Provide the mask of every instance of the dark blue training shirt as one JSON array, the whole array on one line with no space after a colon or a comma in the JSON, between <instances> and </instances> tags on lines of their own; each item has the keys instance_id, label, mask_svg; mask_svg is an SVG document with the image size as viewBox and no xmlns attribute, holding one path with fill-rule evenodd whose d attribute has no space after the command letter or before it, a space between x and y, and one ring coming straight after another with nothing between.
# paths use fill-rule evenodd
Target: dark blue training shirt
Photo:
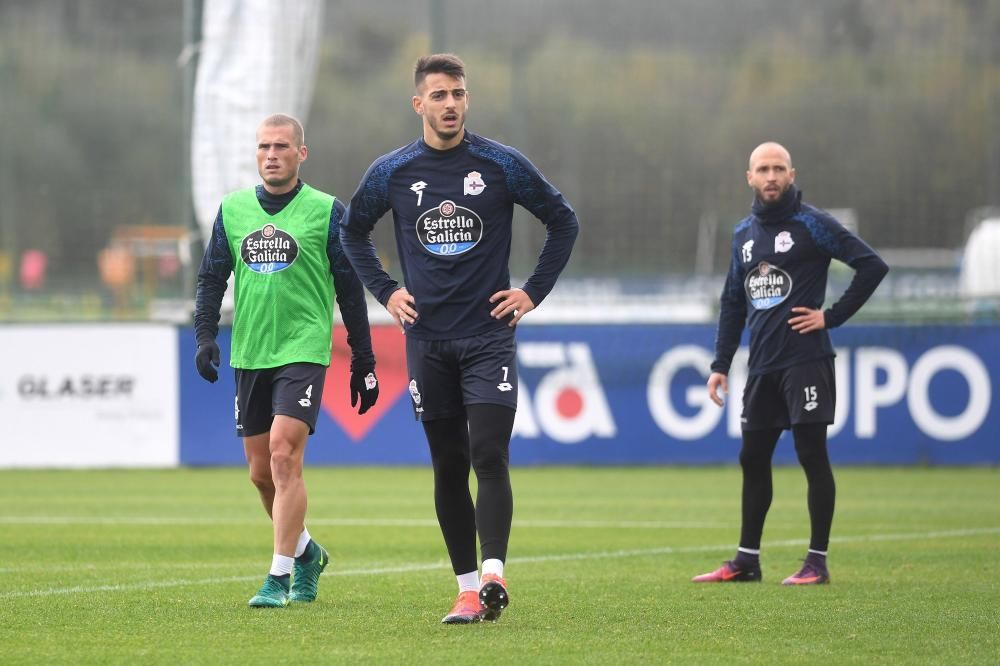
<instances>
[{"instance_id":1,"label":"dark blue training shirt","mask_svg":"<svg viewBox=\"0 0 1000 666\"><path fill-rule=\"evenodd\" d=\"M569 258L579 227L576 214L564 198L522 154L512 148L467 132L461 144L444 152L430 147L421 139L377 159L366 172L341 223L342 246L368 289L384 306L399 285L383 269L369 235L379 218L392 209L397 245L405 286L414 298L418 319L406 332L415 339L435 340L474 336L507 325L508 321L492 319L490 298L495 292L510 288L509 264L514 203L521 205L546 225L546 239L533 274L522 287L537 307L551 290Z\"/></svg>"},{"instance_id":2,"label":"dark blue training shirt","mask_svg":"<svg viewBox=\"0 0 1000 666\"><path fill-rule=\"evenodd\" d=\"M888 271L888 267L872 248L822 210L801 202L801 193L792 185L779 202L765 207L755 200L752 214L737 224L733 236L731 263L722 294L715 358L711 370L727 375L745 324L750 330L749 374L756 375L836 355L827 330L843 324L866 302ZM788 323L794 307L821 308L825 297L830 258L846 263L856 271L851 283L838 301L824 312L826 329L805 334L794 331Z\"/></svg>"},{"instance_id":3,"label":"dark blue training shirt","mask_svg":"<svg viewBox=\"0 0 1000 666\"><path fill-rule=\"evenodd\" d=\"M335 296L347 333L347 340L352 352L351 371L366 371L375 367L375 360L372 348L367 308L362 284L342 251L339 235L339 223L345 211L343 203L337 197L332 208L327 245L327 254L334 284ZM221 305L234 264L225 229L221 205L213 226L211 239L207 246L198 274L194 321L196 338L200 344L217 336ZM294 189L282 195L272 195L261 185L256 186L256 194L263 210L270 215L275 215L294 199L304 184L300 179Z\"/></svg>"}]
</instances>

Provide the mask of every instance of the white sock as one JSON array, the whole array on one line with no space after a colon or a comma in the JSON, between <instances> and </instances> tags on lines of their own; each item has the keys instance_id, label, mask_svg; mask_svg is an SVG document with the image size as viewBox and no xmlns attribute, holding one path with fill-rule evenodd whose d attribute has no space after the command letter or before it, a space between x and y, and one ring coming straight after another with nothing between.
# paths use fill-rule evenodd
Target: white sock
<instances>
[{"instance_id":1,"label":"white sock","mask_svg":"<svg viewBox=\"0 0 1000 666\"><path fill-rule=\"evenodd\" d=\"M479 587L479 579L477 570L473 570L473 571L456 576L460 593L468 591L478 591Z\"/></svg>"},{"instance_id":2,"label":"white sock","mask_svg":"<svg viewBox=\"0 0 1000 666\"><path fill-rule=\"evenodd\" d=\"M741 546L737 548L737 552L742 552L747 554L760 556L760 549L755 549L745 548Z\"/></svg>"},{"instance_id":3,"label":"white sock","mask_svg":"<svg viewBox=\"0 0 1000 666\"><path fill-rule=\"evenodd\" d=\"M482 566L482 573L484 576L488 574L494 574L503 579L504 562L498 559L492 558L483 561Z\"/></svg>"},{"instance_id":4,"label":"white sock","mask_svg":"<svg viewBox=\"0 0 1000 666\"><path fill-rule=\"evenodd\" d=\"M291 573L294 560L293 557L282 555L275 553L273 555L270 573L271 575L278 576L287 575Z\"/></svg>"},{"instance_id":5,"label":"white sock","mask_svg":"<svg viewBox=\"0 0 1000 666\"><path fill-rule=\"evenodd\" d=\"M820 551L812 549L808 549L807 552L810 553L819 555L824 557L828 556L826 551Z\"/></svg>"},{"instance_id":6,"label":"white sock","mask_svg":"<svg viewBox=\"0 0 1000 666\"><path fill-rule=\"evenodd\" d=\"M310 534L306 528L303 528L303 530L299 537L294 554L294 557L300 557L304 552L311 538Z\"/></svg>"}]
</instances>

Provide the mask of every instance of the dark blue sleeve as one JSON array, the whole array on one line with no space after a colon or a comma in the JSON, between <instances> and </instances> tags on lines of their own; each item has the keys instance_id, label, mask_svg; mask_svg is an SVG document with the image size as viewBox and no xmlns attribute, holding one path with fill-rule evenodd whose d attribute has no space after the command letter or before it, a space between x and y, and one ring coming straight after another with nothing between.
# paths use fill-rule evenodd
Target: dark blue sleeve
<instances>
[{"instance_id":1,"label":"dark blue sleeve","mask_svg":"<svg viewBox=\"0 0 1000 666\"><path fill-rule=\"evenodd\" d=\"M206 342L214 341L218 333L218 323L220 318L222 301L226 290L229 277L233 269L233 260L225 231L221 205L213 226L211 238L207 246L198 272L195 302L194 325L196 339L200 345Z\"/></svg>"},{"instance_id":2,"label":"dark blue sleeve","mask_svg":"<svg viewBox=\"0 0 1000 666\"><path fill-rule=\"evenodd\" d=\"M546 237L534 271L522 287L536 307L549 294L568 261L579 230L579 223L575 212L560 192L552 186L529 160L513 148L507 148L515 160L504 165L508 188L512 192L515 202L526 209L546 226Z\"/></svg>"},{"instance_id":3,"label":"dark blue sleeve","mask_svg":"<svg viewBox=\"0 0 1000 666\"><path fill-rule=\"evenodd\" d=\"M351 351L351 370L365 373L375 369L375 359L372 348L370 327L363 286L341 246L340 235L340 225L345 213L345 207L339 199L334 199L328 235L327 251L332 273L337 302L347 331L347 341Z\"/></svg>"},{"instance_id":4,"label":"dark blue sleeve","mask_svg":"<svg viewBox=\"0 0 1000 666\"><path fill-rule=\"evenodd\" d=\"M389 181L391 169L387 161L378 160L366 172L340 223L340 241L344 252L363 283L382 305L386 304L391 294L399 288L399 284L389 276L382 266L370 237L371 232L377 222L389 209Z\"/></svg>"},{"instance_id":5,"label":"dark blue sleeve","mask_svg":"<svg viewBox=\"0 0 1000 666\"><path fill-rule=\"evenodd\" d=\"M715 358L711 366L711 371L728 375L734 355L739 346L740 340L747 316L746 298L743 285L743 272L736 235L734 234L731 261L720 300L720 311L715 346Z\"/></svg>"},{"instance_id":6,"label":"dark blue sleeve","mask_svg":"<svg viewBox=\"0 0 1000 666\"><path fill-rule=\"evenodd\" d=\"M829 329L840 326L858 311L870 297L888 272L889 268L883 259L870 246L831 217L820 213L808 221L807 227L821 251L851 267L855 273L849 286L837 301L824 311L825 327Z\"/></svg>"}]
</instances>

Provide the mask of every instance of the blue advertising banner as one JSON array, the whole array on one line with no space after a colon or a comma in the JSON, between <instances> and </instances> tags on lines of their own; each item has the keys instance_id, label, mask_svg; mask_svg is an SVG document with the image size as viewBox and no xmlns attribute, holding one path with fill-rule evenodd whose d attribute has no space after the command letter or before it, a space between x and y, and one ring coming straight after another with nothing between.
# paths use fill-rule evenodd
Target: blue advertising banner
<instances>
[{"instance_id":1,"label":"blue advertising banner","mask_svg":"<svg viewBox=\"0 0 1000 666\"><path fill-rule=\"evenodd\" d=\"M739 420L747 350L740 350L730 376L730 396L722 409L709 402L705 385L713 352L713 325L538 325L521 327L518 333L519 405L511 448L512 464L735 464L739 449ZM1000 326L850 326L832 332L837 351L837 418L830 430L830 457L839 464L1000 464L1000 416L991 395L1000 375ZM342 327L334 331L334 357L323 392L321 416L306 453L309 464L429 464L423 430L413 417L401 334L391 325L372 327L382 393L377 406L363 417L351 410L348 389L349 356ZM234 381L225 356L230 342L228 329L219 333L224 365L217 384L206 384L194 371L194 332L185 328L180 335L181 432L180 459L186 465L243 464L242 444L234 432ZM776 463L795 463L794 450L787 432L774 455Z\"/></svg>"}]
</instances>

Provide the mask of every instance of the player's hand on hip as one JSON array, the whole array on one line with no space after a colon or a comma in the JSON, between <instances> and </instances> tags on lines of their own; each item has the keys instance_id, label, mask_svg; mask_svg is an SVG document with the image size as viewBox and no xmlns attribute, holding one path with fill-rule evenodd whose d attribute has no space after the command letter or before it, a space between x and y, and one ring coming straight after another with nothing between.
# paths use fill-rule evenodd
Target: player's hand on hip
<instances>
[{"instance_id":1,"label":"player's hand on hip","mask_svg":"<svg viewBox=\"0 0 1000 666\"><path fill-rule=\"evenodd\" d=\"M727 375L717 372L712 372L707 382L707 386L710 399L718 406L723 406L724 402L724 397L719 395L718 390L721 388L723 394L728 394L728 382Z\"/></svg>"},{"instance_id":2,"label":"player's hand on hip","mask_svg":"<svg viewBox=\"0 0 1000 666\"><path fill-rule=\"evenodd\" d=\"M216 341L210 341L199 345L195 357L195 361L198 373L206 380L212 383L218 380L218 373L216 369L220 364L220 351Z\"/></svg>"},{"instance_id":3,"label":"player's hand on hip","mask_svg":"<svg viewBox=\"0 0 1000 666\"><path fill-rule=\"evenodd\" d=\"M351 406L356 407L360 401L360 406L358 410L358 414L365 414L376 402L379 395L379 386L378 381L373 369L363 369L361 370L352 370L350 380Z\"/></svg>"},{"instance_id":4,"label":"player's hand on hip","mask_svg":"<svg viewBox=\"0 0 1000 666\"><path fill-rule=\"evenodd\" d=\"M514 327L524 315L534 309L535 305L527 294L520 287L496 292L490 298L490 303L496 304L491 312L491 316L497 319L502 319L510 315L514 315L507 326Z\"/></svg>"},{"instance_id":5,"label":"player's hand on hip","mask_svg":"<svg viewBox=\"0 0 1000 666\"><path fill-rule=\"evenodd\" d=\"M419 315L415 308L415 300L405 287L401 287L391 294L386 304L387 310L399 326L401 330L405 332L404 324L414 324Z\"/></svg>"},{"instance_id":6,"label":"player's hand on hip","mask_svg":"<svg viewBox=\"0 0 1000 666\"><path fill-rule=\"evenodd\" d=\"M788 324L796 331L803 334L825 329L825 317L822 310L805 307L792 307L791 312L798 314L788 320Z\"/></svg>"}]
</instances>

